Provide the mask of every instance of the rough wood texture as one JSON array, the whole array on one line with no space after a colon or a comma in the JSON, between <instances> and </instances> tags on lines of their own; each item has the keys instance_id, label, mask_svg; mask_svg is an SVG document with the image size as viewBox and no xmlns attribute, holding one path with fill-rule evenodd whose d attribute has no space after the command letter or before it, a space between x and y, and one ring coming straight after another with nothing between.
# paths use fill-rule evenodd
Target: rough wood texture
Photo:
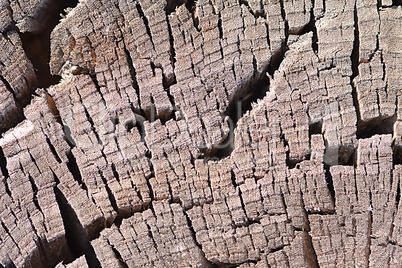
<instances>
[{"instance_id":1,"label":"rough wood texture","mask_svg":"<svg viewBox=\"0 0 402 268\"><path fill-rule=\"evenodd\" d=\"M32 92L36 85L36 78L33 66L27 57L23 49L19 34L14 30L0 33L0 103L1 107L0 114L0 134L23 119L22 110L22 106L28 103Z\"/></svg>"},{"instance_id":2,"label":"rough wood texture","mask_svg":"<svg viewBox=\"0 0 402 268\"><path fill-rule=\"evenodd\" d=\"M50 0L32 0L28 1L14 0L0 0L0 31L3 32L8 29L15 27L22 33L27 32L37 32L43 29L51 16L53 16L55 11L55 6L57 6L57 2Z\"/></svg>"},{"instance_id":3,"label":"rough wood texture","mask_svg":"<svg viewBox=\"0 0 402 268\"><path fill-rule=\"evenodd\" d=\"M0 37L15 50L0 52L10 63L0 65L6 74L0 81L1 125L5 131L0 140L0 267L355 267L399 267L402 262L402 105L401 82L402 34L402 8L389 1L353 0L301 1L247 1L219 0L190 2L85 0L78 3L55 28L51 35L50 72L62 76L60 82L45 89L37 89L29 105L20 101L30 95L29 62L18 44L18 32L8 31ZM9 19L22 26L25 22L17 19L17 14L0 13L0 25ZM10 114L23 111L24 118L14 129L9 127L18 120ZM37 1L27 5L37 5L53 1Z\"/></svg>"}]
</instances>

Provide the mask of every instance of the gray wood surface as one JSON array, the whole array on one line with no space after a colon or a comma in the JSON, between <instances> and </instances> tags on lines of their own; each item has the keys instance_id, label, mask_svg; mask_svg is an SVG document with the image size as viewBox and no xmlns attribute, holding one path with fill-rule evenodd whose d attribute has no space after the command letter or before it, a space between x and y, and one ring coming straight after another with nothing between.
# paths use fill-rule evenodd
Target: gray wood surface
<instances>
[{"instance_id":1,"label":"gray wood surface","mask_svg":"<svg viewBox=\"0 0 402 268\"><path fill-rule=\"evenodd\" d=\"M0 267L383 267L402 267L402 90L402 8L398 1L348 0L248 0L202 0L190 2L155 0L85 0L68 9L50 35L50 73L61 77L60 81L45 89L39 88L34 66L28 57L21 42L22 33L36 33L45 27L46 14L55 10L54 0L33 1L0 0L0 213Z\"/></svg>"}]
</instances>

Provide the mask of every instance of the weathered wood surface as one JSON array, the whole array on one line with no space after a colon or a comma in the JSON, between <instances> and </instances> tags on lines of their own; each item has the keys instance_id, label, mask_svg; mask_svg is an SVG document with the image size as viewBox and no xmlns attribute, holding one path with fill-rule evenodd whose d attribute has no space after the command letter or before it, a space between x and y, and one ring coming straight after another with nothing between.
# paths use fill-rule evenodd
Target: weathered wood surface
<instances>
[{"instance_id":1,"label":"weathered wood surface","mask_svg":"<svg viewBox=\"0 0 402 268\"><path fill-rule=\"evenodd\" d=\"M54 1L10 1L0 1L0 44L0 132L5 130L0 139L0 267L227 267L400 267L402 263L402 203L400 199L402 184L402 77L402 9L396 2L367 0L265 1L203 0L187 3L143 0L137 1L121 0L117 1L89 0L79 2L57 25L51 35L50 71L63 77L60 82L46 89L39 89L30 97L36 85L34 68L25 54L18 35L22 32L35 32L43 20L41 15Z\"/></svg>"}]
</instances>

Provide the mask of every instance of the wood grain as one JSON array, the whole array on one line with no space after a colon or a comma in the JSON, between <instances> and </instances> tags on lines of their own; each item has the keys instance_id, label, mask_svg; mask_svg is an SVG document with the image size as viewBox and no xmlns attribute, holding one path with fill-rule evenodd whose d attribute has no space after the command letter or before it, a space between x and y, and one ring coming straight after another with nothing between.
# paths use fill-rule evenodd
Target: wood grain
<instances>
[{"instance_id":1,"label":"wood grain","mask_svg":"<svg viewBox=\"0 0 402 268\"><path fill-rule=\"evenodd\" d=\"M388 1L355 0L299 1L247 1L219 0L190 2L85 0L77 3L51 32L50 72L63 78L46 89L36 89L33 66L25 55L19 37L20 32L33 32L35 21L17 17L20 13L0 12L0 42L6 49L0 51L0 132L5 130L0 139L0 267L379 267L399 267L402 260L402 204L400 199L402 166L402 101L400 76L402 51L402 8ZM31 5L51 5L53 1L35 1ZM7 21L15 24L18 30L6 29ZM3 3L13 10L14 1ZM20 4L21 11L28 7Z\"/></svg>"}]
</instances>

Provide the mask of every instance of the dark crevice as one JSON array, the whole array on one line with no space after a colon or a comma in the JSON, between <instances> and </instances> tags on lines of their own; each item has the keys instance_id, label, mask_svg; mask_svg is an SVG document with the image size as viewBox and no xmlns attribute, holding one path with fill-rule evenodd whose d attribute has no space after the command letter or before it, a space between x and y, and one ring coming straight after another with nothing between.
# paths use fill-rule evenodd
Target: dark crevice
<instances>
[{"instance_id":1,"label":"dark crevice","mask_svg":"<svg viewBox=\"0 0 402 268\"><path fill-rule=\"evenodd\" d=\"M5 25L4 26L4 27L0 29L0 33L4 34L10 31L18 31L18 29L16 26L16 25L15 21L11 20ZM10 1L4 1L5 5L2 7L6 9L8 14L7 15L11 18L13 18L13 11L10 6Z\"/></svg>"},{"instance_id":2,"label":"dark crevice","mask_svg":"<svg viewBox=\"0 0 402 268\"><path fill-rule=\"evenodd\" d=\"M319 267L317 256L312 242L312 238L308 232L303 232L303 246L306 259L309 268L310 267Z\"/></svg>"},{"instance_id":3,"label":"dark crevice","mask_svg":"<svg viewBox=\"0 0 402 268\"><path fill-rule=\"evenodd\" d=\"M177 84L177 81L175 76L173 75L174 76L170 79L168 79L164 73L163 73L162 82L164 88L167 92L167 94L169 98L171 103L174 105L174 101L172 96L170 94L169 89L171 85ZM163 72L163 69L162 71Z\"/></svg>"},{"instance_id":4,"label":"dark crevice","mask_svg":"<svg viewBox=\"0 0 402 268\"><path fill-rule=\"evenodd\" d=\"M330 166L326 165L324 165L325 171L325 177L327 185L333 206L334 208L335 206L336 198L333 181L332 175L330 171ZM335 212L334 210L333 212Z\"/></svg>"},{"instance_id":5,"label":"dark crevice","mask_svg":"<svg viewBox=\"0 0 402 268\"><path fill-rule=\"evenodd\" d=\"M50 111L57 123L59 123L62 127L63 125L61 119L60 114L57 108L54 100L52 96L44 89L39 89L33 94L36 96L41 96L45 98L46 98L46 102L48 106Z\"/></svg>"},{"instance_id":6,"label":"dark crevice","mask_svg":"<svg viewBox=\"0 0 402 268\"><path fill-rule=\"evenodd\" d=\"M234 125L230 123L229 124L229 132L226 137L221 143L217 145L213 145L211 149L205 152L203 158L210 161L218 161L227 157L231 154L234 149L234 143L233 145L234 135Z\"/></svg>"},{"instance_id":7,"label":"dark crevice","mask_svg":"<svg viewBox=\"0 0 402 268\"><path fill-rule=\"evenodd\" d=\"M324 160L324 165L330 167L330 166L339 165L356 166L356 148L354 144L345 144L338 146L334 146L330 147L327 140L325 138L324 140L325 145Z\"/></svg>"},{"instance_id":8,"label":"dark crevice","mask_svg":"<svg viewBox=\"0 0 402 268\"><path fill-rule=\"evenodd\" d=\"M392 146L393 152L393 165L402 165L402 146L400 145L393 144ZM0 161L1 159L1 149L0 151Z\"/></svg>"},{"instance_id":9,"label":"dark crevice","mask_svg":"<svg viewBox=\"0 0 402 268\"><path fill-rule=\"evenodd\" d=\"M223 35L222 20L220 16L220 15L219 13L219 17L217 25L219 32L219 38L222 40L223 39ZM222 57L223 57L223 49L221 44L220 48Z\"/></svg>"},{"instance_id":10,"label":"dark crevice","mask_svg":"<svg viewBox=\"0 0 402 268\"><path fill-rule=\"evenodd\" d=\"M167 15L168 15L175 11L176 8L186 3L186 1L184 0L167 0L167 4L165 8L165 11ZM187 5L186 6L187 8Z\"/></svg>"},{"instance_id":11,"label":"dark crevice","mask_svg":"<svg viewBox=\"0 0 402 268\"><path fill-rule=\"evenodd\" d=\"M174 65L176 61L176 53L174 47L174 40L170 23L168 16L166 14L166 19L169 37L170 50L169 51L170 57L170 61L173 68L174 70ZM176 78L174 72L173 74L173 78L169 79L165 78L164 81L164 87L167 86L165 83L167 83L169 87L172 85L177 83ZM172 81L169 80L174 80Z\"/></svg>"},{"instance_id":12,"label":"dark crevice","mask_svg":"<svg viewBox=\"0 0 402 268\"><path fill-rule=\"evenodd\" d=\"M76 91L78 94L80 99L79 101L83 107L83 109L85 113L87 119L90 124L92 132L93 132L96 138L99 145L103 145L102 140L100 138L98 133L96 132L95 125L88 111L86 106L84 105L82 97L79 91L78 90Z\"/></svg>"},{"instance_id":13,"label":"dark crevice","mask_svg":"<svg viewBox=\"0 0 402 268\"><path fill-rule=\"evenodd\" d=\"M70 127L66 125L63 125L63 129L65 141L69 144L70 148L74 148L76 145L76 144L72 136Z\"/></svg>"},{"instance_id":14,"label":"dark crevice","mask_svg":"<svg viewBox=\"0 0 402 268\"><path fill-rule=\"evenodd\" d=\"M357 123L358 132L359 134L359 125L361 118L359 104L358 100L356 87L353 80L357 77L359 73L358 69L359 63L359 37L358 20L356 3L355 2L354 11L354 36L353 47L351 55L352 70L352 74L350 77L350 84L352 88L352 92L353 104L355 108L357 119L358 125Z\"/></svg>"},{"instance_id":15,"label":"dark crevice","mask_svg":"<svg viewBox=\"0 0 402 268\"><path fill-rule=\"evenodd\" d=\"M41 88L46 88L52 85L59 83L61 76L51 75L50 70L48 63L50 60L50 34L53 28L53 27L39 34L27 33L20 33L20 35L24 50L28 58L33 64L38 83L37 86Z\"/></svg>"},{"instance_id":16,"label":"dark crevice","mask_svg":"<svg viewBox=\"0 0 402 268\"><path fill-rule=\"evenodd\" d=\"M4 177L5 178L4 183L5 190L7 194L11 197L12 197L12 195L11 191L7 182L7 178L9 178L9 174L7 168L7 161L4 155L2 148L0 146L0 171ZM1 180L0 182L1 184Z\"/></svg>"},{"instance_id":17,"label":"dark crevice","mask_svg":"<svg viewBox=\"0 0 402 268\"><path fill-rule=\"evenodd\" d=\"M255 10L255 11L250 7L248 1L246 0L239 0L239 4L242 5L242 4L246 6L249 11L255 18L262 17L266 19L266 14L265 14L260 2L259 10Z\"/></svg>"},{"instance_id":18,"label":"dark crevice","mask_svg":"<svg viewBox=\"0 0 402 268\"><path fill-rule=\"evenodd\" d=\"M289 157L290 153L289 150L289 146L288 142L285 138L284 134L283 133L281 128L281 130L280 139L284 146L284 147L286 150L285 155L286 153L286 165L290 168L294 168L296 164L296 162L294 165L290 165L289 161Z\"/></svg>"},{"instance_id":19,"label":"dark crevice","mask_svg":"<svg viewBox=\"0 0 402 268\"><path fill-rule=\"evenodd\" d=\"M134 124L133 120L130 120L126 122L125 125L124 125L127 132L131 132L132 129L136 127L136 125L137 124L141 125L140 123L136 121L136 124L135 124ZM140 129L138 129L140 133L141 135L141 133Z\"/></svg>"},{"instance_id":20,"label":"dark crevice","mask_svg":"<svg viewBox=\"0 0 402 268\"><path fill-rule=\"evenodd\" d=\"M85 254L85 257L89 267L100 267L100 264L96 256L93 248L89 241L90 241L88 236L85 230L79 221L75 212L71 206L68 203L65 197L61 191L56 186L54 189L56 197L57 202L59 206L64 226L67 243L68 246L73 255L73 259L63 260L66 264L76 259Z\"/></svg>"},{"instance_id":21,"label":"dark crevice","mask_svg":"<svg viewBox=\"0 0 402 268\"><path fill-rule=\"evenodd\" d=\"M382 116L378 117L365 121L358 121L357 128L357 137L358 139L369 138L377 134L392 134L393 132L393 126L397 119L397 115L395 114L395 115L390 117L386 116Z\"/></svg>"},{"instance_id":22,"label":"dark crevice","mask_svg":"<svg viewBox=\"0 0 402 268\"><path fill-rule=\"evenodd\" d=\"M108 195L109 200L113 209L117 212L119 212L118 206L117 205L116 200L108 184L106 179L103 175L102 171L100 170L98 170L98 173L102 180L104 184L106 191ZM105 159L107 159L106 157Z\"/></svg>"},{"instance_id":23,"label":"dark crevice","mask_svg":"<svg viewBox=\"0 0 402 268\"><path fill-rule=\"evenodd\" d=\"M288 40L289 34L289 27L288 22L286 18L286 13L284 7L284 0L280 0L281 14L283 20L285 25L285 38L284 42L286 45Z\"/></svg>"},{"instance_id":24,"label":"dark crevice","mask_svg":"<svg viewBox=\"0 0 402 268\"><path fill-rule=\"evenodd\" d=\"M400 202L401 194L401 189L402 185L400 180L398 183L397 189L396 202L396 206L399 207L400 207L399 202Z\"/></svg>"},{"instance_id":25,"label":"dark crevice","mask_svg":"<svg viewBox=\"0 0 402 268\"><path fill-rule=\"evenodd\" d=\"M11 240L16 246L18 251L17 254L21 254L21 255L23 254L18 244L15 240L13 236L11 234L8 228L3 221L0 221L0 223L5 232ZM15 267L14 263L12 263L14 267ZM8 268L7 266L6 268Z\"/></svg>"},{"instance_id":26,"label":"dark crevice","mask_svg":"<svg viewBox=\"0 0 402 268\"><path fill-rule=\"evenodd\" d=\"M107 105L102 93L101 90L99 83L96 77L96 75L90 75L90 77L99 95L100 96L102 101L106 108Z\"/></svg>"},{"instance_id":27,"label":"dark crevice","mask_svg":"<svg viewBox=\"0 0 402 268\"><path fill-rule=\"evenodd\" d=\"M392 2L392 6L402 6L402 0L393 0Z\"/></svg>"},{"instance_id":28,"label":"dark crevice","mask_svg":"<svg viewBox=\"0 0 402 268\"><path fill-rule=\"evenodd\" d=\"M367 237L368 241L366 249L366 263L365 267L369 267L370 261L371 248L372 230L373 215L372 208L373 208L372 203L372 193L370 190L368 191L369 197L370 205L368 213L369 217L368 222L368 228Z\"/></svg>"},{"instance_id":29,"label":"dark crevice","mask_svg":"<svg viewBox=\"0 0 402 268\"><path fill-rule=\"evenodd\" d=\"M48 87L59 82L61 77L51 75L50 72L48 63L50 59L50 35L52 30L59 22L61 18L60 13L62 13L65 8L77 6L78 0L67 0L65 1L49 1L40 12L40 14L33 20L39 20L40 22L37 28L33 29L34 32L21 33L17 28L14 21L10 23L2 30L2 34L7 38L6 33L13 31L18 32L21 39L22 46L26 55L33 65L37 83L34 85L43 88ZM7 124L6 129L13 127L25 119L24 118L22 108L30 102L29 98L21 100L21 104L17 102L17 108L20 112L15 113L13 120ZM5 79L3 81L10 92L15 96L15 95ZM0 133L5 130L0 129Z\"/></svg>"},{"instance_id":30,"label":"dark crevice","mask_svg":"<svg viewBox=\"0 0 402 268\"><path fill-rule=\"evenodd\" d=\"M118 260L120 265L120 267L124 268L128 268L128 265L126 264L121 256L121 255L118 251L114 246L115 245L111 245L112 251L114 252L115 256Z\"/></svg>"},{"instance_id":31,"label":"dark crevice","mask_svg":"<svg viewBox=\"0 0 402 268\"><path fill-rule=\"evenodd\" d=\"M67 166L73 177L78 183L81 187L83 190L87 191L88 189L85 183L83 182L80 170L76 162L76 159L74 155L70 152L67 154L68 158Z\"/></svg>"},{"instance_id":32,"label":"dark crevice","mask_svg":"<svg viewBox=\"0 0 402 268\"><path fill-rule=\"evenodd\" d=\"M150 167L151 174L146 180L147 185L150 192L150 199L152 200L156 200L155 197L152 186L151 187L150 179L155 177L155 173L153 165L151 160L151 156L150 155L147 157L147 158L149 165L149 169ZM150 153L148 150L147 155L148 153L151 154Z\"/></svg>"},{"instance_id":33,"label":"dark crevice","mask_svg":"<svg viewBox=\"0 0 402 268\"><path fill-rule=\"evenodd\" d=\"M22 122L25 118L23 112L23 108L22 106L16 98L16 95L14 91L11 86L5 78L0 74L0 84L3 83L6 88L12 95L13 96L16 107L16 109L5 114L6 115L5 122L0 122L0 134L6 131L6 130L16 126L18 123Z\"/></svg>"},{"instance_id":34,"label":"dark crevice","mask_svg":"<svg viewBox=\"0 0 402 268\"><path fill-rule=\"evenodd\" d=\"M269 89L269 80L263 71L261 76L253 81L248 84L244 90L239 90L240 93L236 96L234 96L232 101L231 101L229 106L224 114L229 116L231 121L231 125L235 126L239 119L243 117L246 112L252 110L252 103L254 103L258 100L263 98L266 94ZM274 59L274 55L271 59L271 64ZM277 68L279 67L279 63L276 67Z\"/></svg>"},{"instance_id":35,"label":"dark crevice","mask_svg":"<svg viewBox=\"0 0 402 268\"><path fill-rule=\"evenodd\" d=\"M113 175L116 179L119 183L120 182L120 178L118 177L120 177L117 171L114 163L111 164L111 170L112 168Z\"/></svg>"},{"instance_id":36,"label":"dark crevice","mask_svg":"<svg viewBox=\"0 0 402 268\"><path fill-rule=\"evenodd\" d=\"M151 43L152 43L152 47L155 48L155 47L152 36L148 21L147 17L145 16L141 6L139 2L137 2L136 7L139 14L143 21L144 25L145 25L147 34L150 39Z\"/></svg>"},{"instance_id":37,"label":"dark crevice","mask_svg":"<svg viewBox=\"0 0 402 268\"><path fill-rule=\"evenodd\" d=\"M124 51L126 55L127 62L130 72L130 74L132 81L133 88L136 90L136 94L138 98L138 106L141 107L140 98L139 86L136 77L136 72L134 67L132 58L129 51L126 48L125 42L124 45ZM134 112L137 113L144 115L144 112L139 108L140 110L137 109L137 112L134 108Z\"/></svg>"},{"instance_id":38,"label":"dark crevice","mask_svg":"<svg viewBox=\"0 0 402 268\"><path fill-rule=\"evenodd\" d=\"M6 179L10 176L9 175L7 168L7 161L3 151L1 147L0 148L0 170L3 175Z\"/></svg>"},{"instance_id":39,"label":"dark crevice","mask_svg":"<svg viewBox=\"0 0 402 268\"><path fill-rule=\"evenodd\" d=\"M200 31L199 26L199 19L197 15L196 8L196 1L194 0L168 0L165 9L166 15L169 15L175 11L176 9L177 8L184 4L188 11L191 13L194 27L199 31Z\"/></svg>"},{"instance_id":40,"label":"dark crevice","mask_svg":"<svg viewBox=\"0 0 402 268\"><path fill-rule=\"evenodd\" d=\"M233 267L240 267L242 265L250 264L250 267L255 267L255 265L261 260L260 258L256 260L248 260ZM259 253L264 253L262 252L261 252ZM248 265L247 267L249 267Z\"/></svg>"},{"instance_id":41,"label":"dark crevice","mask_svg":"<svg viewBox=\"0 0 402 268\"><path fill-rule=\"evenodd\" d=\"M78 4L78 0L67 0L65 1L51 1L41 13L40 18L42 22L41 27L42 28L34 33L20 33L22 44L25 52L27 56L32 63L34 68L38 83L38 87L45 88L51 85L56 84L60 81L60 77L58 76L51 75L48 63L50 59L50 35L55 26L58 24L65 9L70 7L74 7Z\"/></svg>"},{"instance_id":42,"label":"dark crevice","mask_svg":"<svg viewBox=\"0 0 402 268\"><path fill-rule=\"evenodd\" d=\"M50 150L54 156L57 162L60 163L62 162L60 158L57 153L55 148L51 142L48 137L46 137L46 141L48 145Z\"/></svg>"},{"instance_id":43,"label":"dark crevice","mask_svg":"<svg viewBox=\"0 0 402 268\"><path fill-rule=\"evenodd\" d=\"M199 249L202 254L203 260L203 267L210 267L210 268L214 267L218 267L218 266L212 263L208 260L206 259L205 254L202 249L202 247L199 243L196 238L196 233L192 226L192 224L191 220L187 214L188 213L184 212L185 218L186 216L187 224L187 225L190 231L194 242Z\"/></svg>"},{"instance_id":44,"label":"dark crevice","mask_svg":"<svg viewBox=\"0 0 402 268\"><path fill-rule=\"evenodd\" d=\"M9 91L13 96L15 101L18 102L17 97L16 99L16 95L15 93L8 81L0 74L0 81L3 82L3 83L5 86L8 92Z\"/></svg>"},{"instance_id":45,"label":"dark crevice","mask_svg":"<svg viewBox=\"0 0 402 268\"><path fill-rule=\"evenodd\" d=\"M287 45L287 41L284 41L282 44L281 48L272 55L270 62L268 66L267 71L271 77L274 77L274 74L277 69L278 71L278 69L284 58L284 56L287 50L289 49Z\"/></svg>"},{"instance_id":46,"label":"dark crevice","mask_svg":"<svg viewBox=\"0 0 402 268\"><path fill-rule=\"evenodd\" d=\"M300 169L300 167L299 163L300 163L305 160L310 160L311 158L311 154L309 153L298 158L294 158L290 157L290 150L288 141L283 133L281 133L280 136L281 141L283 142L284 146L286 149L286 164L289 169L291 169L295 168Z\"/></svg>"},{"instance_id":47,"label":"dark crevice","mask_svg":"<svg viewBox=\"0 0 402 268\"><path fill-rule=\"evenodd\" d=\"M42 211L39 205L37 197L38 189L36 184L34 180L31 175L29 175L27 176L32 188L33 194L33 202L35 206L38 210L42 212ZM44 227L46 228L45 224ZM22 170L22 167L21 168Z\"/></svg>"},{"instance_id":48,"label":"dark crevice","mask_svg":"<svg viewBox=\"0 0 402 268\"><path fill-rule=\"evenodd\" d=\"M311 210L307 212L309 216L310 215L334 215L336 214L336 210L334 209L329 209L324 211L320 210Z\"/></svg>"},{"instance_id":49,"label":"dark crevice","mask_svg":"<svg viewBox=\"0 0 402 268\"><path fill-rule=\"evenodd\" d=\"M286 165L287 165L289 169L294 169L292 168L300 169L300 163L306 160L310 160L311 156L311 154L308 154L304 156L301 158L290 158L289 155L290 154L289 149L286 153Z\"/></svg>"},{"instance_id":50,"label":"dark crevice","mask_svg":"<svg viewBox=\"0 0 402 268\"><path fill-rule=\"evenodd\" d=\"M269 253L272 253L277 252L282 250L288 245L282 245L282 246L272 249L269 250Z\"/></svg>"},{"instance_id":51,"label":"dark crevice","mask_svg":"<svg viewBox=\"0 0 402 268\"><path fill-rule=\"evenodd\" d=\"M194 27L199 31L200 31L199 26L199 19L197 15L196 8L196 1L194 0L186 0L185 3L186 1L185 5L188 10L191 14L192 15L193 23Z\"/></svg>"},{"instance_id":52,"label":"dark crevice","mask_svg":"<svg viewBox=\"0 0 402 268\"><path fill-rule=\"evenodd\" d=\"M115 224L119 229L122 223L122 220L128 217L124 217L120 215L117 215L113 222L113 224Z\"/></svg>"},{"instance_id":53,"label":"dark crevice","mask_svg":"<svg viewBox=\"0 0 402 268\"><path fill-rule=\"evenodd\" d=\"M313 136L311 135L322 134L322 122L324 121L320 120L319 121L312 123L309 124L309 137Z\"/></svg>"},{"instance_id":54,"label":"dark crevice","mask_svg":"<svg viewBox=\"0 0 402 268\"><path fill-rule=\"evenodd\" d=\"M349 144L351 145L341 145L338 150L338 163L339 165L352 166L356 166L357 156L357 151L353 144Z\"/></svg>"},{"instance_id":55,"label":"dark crevice","mask_svg":"<svg viewBox=\"0 0 402 268\"><path fill-rule=\"evenodd\" d=\"M312 48L315 53L318 53L318 40L317 29L315 23L315 19L314 15L313 6L310 11L310 19L309 23L300 30L297 34L299 35L303 35L309 32L311 32L313 33L312 42Z\"/></svg>"},{"instance_id":56,"label":"dark crevice","mask_svg":"<svg viewBox=\"0 0 402 268\"><path fill-rule=\"evenodd\" d=\"M145 118L143 121L139 121L137 118L136 123L134 126L138 129L138 130L140 134L141 138L141 141L144 142L145 142L145 131L144 124Z\"/></svg>"},{"instance_id":57,"label":"dark crevice","mask_svg":"<svg viewBox=\"0 0 402 268\"><path fill-rule=\"evenodd\" d=\"M326 12L326 0L323 0L322 2L323 10L324 15Z\"/></svg>"}]
</instances>

